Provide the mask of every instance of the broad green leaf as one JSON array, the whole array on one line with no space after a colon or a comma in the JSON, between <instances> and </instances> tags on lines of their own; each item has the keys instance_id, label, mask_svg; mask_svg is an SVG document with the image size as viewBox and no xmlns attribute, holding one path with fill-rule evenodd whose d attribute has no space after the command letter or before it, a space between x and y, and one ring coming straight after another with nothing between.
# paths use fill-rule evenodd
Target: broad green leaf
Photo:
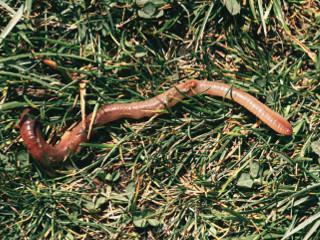
<instances>
[{"instance_id":1,"label":"broad green leaf","mask_svg":"<svg viewBox=\"0 0 320 240\"><path fill-rule=\"evenodd\" d=\"M17 155L17 157L16 155L18 161L19 161L22 166L29 166L30 162L29 164L29 154L25 151L20 151Z\"/></svg>"},{"instance_id":2,"label":"broad green leaf","mask_svg":"<svg viewBox=\"0 0 320 240\"><path fill-rule=\"evenodd\" d=\"M320 158L320 140L316 141L315 141L311 143L311 147L313 152L316 153Z\"/></svg>"},{"instance_id":3,"label":"broad green leaf","mask_svg":"<svg viewBox=\"0 0 320 240\"><path fill-rule=\"evenodd\" d=\"M135 1L136 3L139 7L143 7L146 3L151 2L153 1L147 0L137 0Z\"/></svg>"},{"instance_id":4,"label":"broad green leaf","mask_svg":"<svg viewBox=\"0 0 320 240\"><path fill-rule=\"evenodd\" d=\"M154 18L158 18L162 16L163 16L164 12L163 10L158 10L156 5L154 3L150 2L149 2L145 4L142 9L138 10L138 16L142 18L149 19Z\"/></svg>"},{"instance_id":5,"label":"broad green leaf","mask_svg":"<svg viewBox=\"0 0 320 240\"><path fill-rule=\"evenodd\" d=\"M147 221L151 226L155 227L161 225L160 221L159 221L155 219L148 219Z\"/></svg>"},{"instance_id":6,"label":"broad green leaf","mask_svg":"<svg viewBox=\"0 0 320 240\"><path fill-rule=\"evenodd\" d=\"M132 182L131 183L130 182L126 188L126 193L129 199L132 199L133 195L134 197L135 189L135 184L136 183Z\"/></svg>"},{"instance_id":7,"label":"broad green leaf","mask_svg":"<svg viewBox=\"0 0 320 240\"><path fill-rule=\"evenodd\" d=\"M227 9L231 15L236 15L240 13L241 7L238 1L236 0L222 0L222 3Z\"/></svg>"},{"instance_id":8,"label":"broad green leaf","mask_svg":"<svg viewBox=\"0 0 320 240\"><path fill-rule=\"evenodd\" d=\"M84 207L89 211L87 212L93 213L97 213L101 210L100 209L96 207L96 205L92 202L88 202L84 204Z\"/></svg>"},{"instance_id":9,"label":"broad green leaf","mask_svg":"<svg viewBox=\"0 0 320 240\"><path fill-rule=\"evenodd\" d=\"M96 177L100 179L101 180L105 180L106 176L106 173L104 169L100 168L96 169Z\"/></svg>"},{"instance_id":10,"label":"broad green leaf","mask_svg":"<svg viewBox=\"0 0 320 240\"><path fill-rule=\"evenodd\" d=\"M257 178L259 174L260 168L260 167L259 163L255 162L252 162L250 165L250 176L253 178Z\"/></svg>"},{"instance_id":11,"label":"broad green leaf","mask_svg":"<svg viewBox=\"0 0 320 240\"><path fill-rule=\"evenodd\" d=\"M253 184L253 181L248 173L242 173L239 178L237 182L237 186L242 187L248 188L252 188Z\"/></svg>"},{"instance_id":12,"label":"broad green leaf","mask_svg":"<svg viewBox=\"0 0 320 240\"><path fill-rule=\"evenodd\" d=\"M120 176L120 172L118 171L113 173L113 177L112 181L115 182L118 180L119 180Z\"/></svg>"},{"instance_id":13,"label":"broad green leaf","mask_svg":"<svg viewBox=\"0 0 320 240\"><path fill-rule=\"evenodd\" d=\"M151 2L148 2L148 3L144 5L143 10L144 13L149 16L153 16L155 13L157 9L155 5Z\"/></svg>"},{"instance_id":14,"label":"broad green leaf","mask_svg":"<svg viewBox=\"0 0 320 240\"><path fill-rule=\"evenodd\" d=\"M143 228L144 227L147 225L147 219L142 218L138 218L133 220L133 224L137 227Z\"/></svg>"},{"instance_id":15,"label":"broad green leaf","mask_svg":"<svg viewBox=\"0 0 320 240\"><path fill-rule=\"evenodd\" d=\"M113 177L111 173L107 173L105 177L105 180L108 181L112 181L113 179Z\"/></svg>"},{"instance_id":16,"label":"broad green leaf","mask_svg":"<svg viewBox=\"0 0 320 240\"><path fill-rule=\"evenodd\" d=\"M67 240L74 240L75 239L71 233L69 231L65 237Z\"/></svg>"},{"instance_id":17,"label":"broad green leaf","mask_svg":"<svg viewBox=\"0 0 320 240\"><path fill-rule=\"evenodd\" d=\"M167 3L166 1L162 0L137 0L135 1L136 3L139 7L143 7L146 4L151 3L155 5L156 6L162 6Z\"/></svg>"},{"instance_id":18,"label":"broad green leaf","mask_svg":"<svg viewBox=\"0 0 320 240\"><path fill-rule=\"evenodd\" d=\"M100 197L96 200L95 207L98 208L99 208L109 200L105 197Z\"/></svg>"}]
</instances>

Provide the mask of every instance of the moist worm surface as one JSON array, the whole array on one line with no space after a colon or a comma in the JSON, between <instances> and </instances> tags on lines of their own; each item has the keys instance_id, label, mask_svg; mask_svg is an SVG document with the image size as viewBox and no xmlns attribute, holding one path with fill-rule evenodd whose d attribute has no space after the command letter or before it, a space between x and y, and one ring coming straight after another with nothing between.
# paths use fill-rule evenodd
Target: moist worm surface
<instances>
[{"instance_id":1,"label":"moist worm surface","mask_svg":"<svg viewBox=\"0 0 320 240\"><path fill-rule=\"evenodd\" d=\"M94 126L99 126L123 118L128 118L139 119L152 116L156 114L160 114L162 110L172 107L187 96L191 96L201 94L223 97L232 100L241 105L256 116L263 122L276 132L283 135L290 136L292 133L292 128L289 122L280 115L249 94L239 89L234 88L224 83L196 80L190 80L181 83L150 99L143 101L128 103L115 103L102 106L97 112L94 121ZM45 140L35 120L31 118L28 113L29 109L25 109L21 115L19 124L20 128L20 133L30 155L43 167L48 168L59 163L68 157L68 155L79 150L80 143L87 141L87 135L88 127L93 116L92 114L88 115L85 120L85 125L81 121L72 129L64 134L59 142L55 145L48 144Z\"/></svg>"}]
</instances>

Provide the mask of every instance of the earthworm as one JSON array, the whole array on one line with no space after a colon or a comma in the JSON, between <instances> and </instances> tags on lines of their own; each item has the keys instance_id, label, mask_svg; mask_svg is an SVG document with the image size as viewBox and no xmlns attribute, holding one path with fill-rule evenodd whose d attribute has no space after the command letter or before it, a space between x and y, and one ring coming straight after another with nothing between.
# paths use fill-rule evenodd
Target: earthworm
<instances>
[{"instance_id":1,"label":"earthworm","mask_svg":"<svg viewBox=\"0 0 320 240\"><path fill-rule=\"evenodd\" d=\"M280 115L269 108L254 97L243 91L221 82L214 82L203 80L188 80L175 86L152 98L143 101L127 103L116 103L104 105L97 111L95 116L91 113L85 119L85 125L81 121L72 129L64 134L59 142L55 145L48 144L43 137L41 132L35 120L29 116L28 109L23 111L19 123L21 136L31 156L43 167L48 168L57 164L66 159L70 154L78 151L81 143L87 141L87 136L88 126L94 116L93 125L98 126L120 119L125 118L139 119L157 114L163 113L165 109L172 107L187 96L193 96L199 94L217 96L232 100L241 105L257 117L276 132L282 135L289 136L292 134L292 128L289 122Z\"/></svg>"}]
</instances>

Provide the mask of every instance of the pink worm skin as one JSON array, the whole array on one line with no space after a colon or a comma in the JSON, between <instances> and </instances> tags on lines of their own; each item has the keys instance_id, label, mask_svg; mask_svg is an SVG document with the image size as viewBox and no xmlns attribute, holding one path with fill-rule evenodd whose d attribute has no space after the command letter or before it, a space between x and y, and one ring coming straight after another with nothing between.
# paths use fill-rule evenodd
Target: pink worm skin
<instances>
[{"instance_id":1,"label":"pink worm skin","mask_svg":"<svg viewBox=\"0 0 320 240\"><path fill-rule=\"evenodd\" d=\"M128 118L139 119L152 116L160 113L167 108L172 107L187 96L193 96L198 94L202 94L223 97L232 100L241 105L256 116L263 122L275 131L283 135L288 136L292 135L292 127L288 121L255 98L249 94L239 89L233 88L229 85L219 82L214 82L195 80L190 80L181 83L154 97L144 101L128 103L115 103L102 106L97 112L94 121L94 126L99 126L123 118ZM70 153L78 151L80 143L87 141L87 131L93 115L91 114L86 117L86 124L79 122L71 131L67 131L62 137L59 143L55 145L48 144L43 137L40 130L37 126L35 120L30 118L28 113L29 109L25 109L20 118L20 134L31 156L43 167L48 168L57 164L66 159Z\"/></svg>"}]
</instances>

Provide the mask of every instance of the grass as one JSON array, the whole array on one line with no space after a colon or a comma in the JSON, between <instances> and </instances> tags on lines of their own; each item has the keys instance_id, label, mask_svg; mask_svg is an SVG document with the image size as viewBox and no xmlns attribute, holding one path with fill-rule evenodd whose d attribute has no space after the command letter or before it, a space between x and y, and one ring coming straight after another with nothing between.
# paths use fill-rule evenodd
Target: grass
<instances>
[{"instance_id":1,"label":"grass","mask_svg":"<svg viewBox=\"0 0 320 240\"><path fill-rule=\"evenodd\" d=\"M320 72L319 68L320 32L319 1L241 1L241 12L233 17L221 1L157 1L141 5L139 1L59 1L5 1L15 11L24 3L25 7L24 16L3 40L0 46L0 226L0 236L7 239L319 239L320 173L319 161L320 115ZM221 80L247 91L290 120L294 128L293 137L283 137L276 134L241 107L222 99L204 96L188 98L164 115L138 121L125 119L95 129L91 142L84 144L81 152L71 157L58 175L49 176L38 167L26 152L16 127L20 114L26 106L36 109L45 135L52 141L57 140L68 126L81 119L79 99L79 82L87 80L86 111L90 112L105 103L138 101L158 94L179 81L190 78ZM0 32L9 23L11 10L0 5ZM41 62L42 56L58 62L59 70L55 72Z\"/></svg>"}]
</instances>

